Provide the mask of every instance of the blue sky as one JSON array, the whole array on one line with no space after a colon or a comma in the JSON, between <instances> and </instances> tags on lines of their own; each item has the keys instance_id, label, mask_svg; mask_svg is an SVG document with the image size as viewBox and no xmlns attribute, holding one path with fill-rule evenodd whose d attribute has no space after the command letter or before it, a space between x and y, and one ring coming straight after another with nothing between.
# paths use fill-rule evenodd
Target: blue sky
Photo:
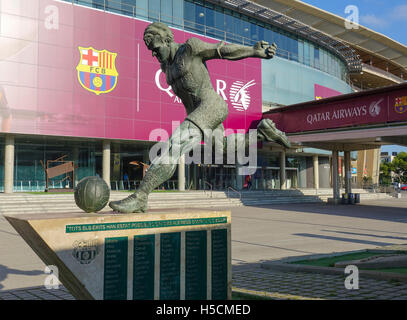
<instances>
[{"instance_id":1,"label":"blue sky","mask_svg":"<svg viewBox=\"0 0 407 320\"><path fill-rule=\"evenodd\" d=\"M406 30L407 24L407 0L333 0L304 0L302 1L327 11L346 18L349 14L345 13L345 8L349 5L357 6L359 13L359 24L367 27L375 31L383 34L407 46L407 34Z\"/></svg>"},{"instance_id":2,"label":"blue sky","mask_svg":"<svg viewBox=\"0 0 407 320\"><path fill-rule=\"evenodd\" d=\"M346 18L350 15L344 11L348 5L353 5L357 7L359 12L359 24L367 27L375 31L383 34L407 46L407 0L352 0L346 1L340 0L304 0L302 1L327 11ZM383 146L381 151L388 152L396 151L399 152L403 151L407 153L407 147L395 146Z\"/></svg>"}]
</instances>

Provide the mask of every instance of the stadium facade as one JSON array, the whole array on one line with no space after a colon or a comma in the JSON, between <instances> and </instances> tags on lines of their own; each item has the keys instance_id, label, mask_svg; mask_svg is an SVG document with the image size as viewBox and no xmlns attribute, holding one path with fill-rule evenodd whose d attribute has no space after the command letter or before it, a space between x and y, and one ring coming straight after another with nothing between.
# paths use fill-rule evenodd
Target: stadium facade
<instances>
[{"instance_id":1,"label":"stadium facade","mask_svg":"<svg viewBox=\"0 0 407 320\"><path fill-rule=\"evenodd\" d=\"M407 51L404 46L375 33L374 41L389 49L400 51L401 59L387 57L374 51L374 46L365 47L337 34L329 34L329 23L344 26L343 19L297 1L255 1L233 0L226 1L158 0L29 0L15 1L1 0L0 5L1 24L0 35L0 94L1 128L0 139L0 191L44 191L46 178L44 167L48 161L60 158L74 162L75 177L60 175L49 179L49 188L68 187L85 176L100 175L115 189L136 188L149 161L149 150L155 141L166 138L186 115L183 106L167 84L158 64L145 47L142 39L144 28L153 21L161 21L171 26L176 42L182 42L191 37L197 37L210 42L223 41L253 46L259 39L278 44L277 55L271 60L247 59L236 62L210 61L208 65L214 87L229 105L229 115L223 124L227 130L248 130L271 108L402 82L405 74ZM285 150L273 143L264 143L258 151L257 172L253 175L252 186L258 189L330 187L330 154L321 150L296 148ZM180 164L178 172L163 188L212 189L242 188L244 177L238 175L236 164ZM313 15L318 17L318 23L314 23Z\"/></svg>"}]
</instances>

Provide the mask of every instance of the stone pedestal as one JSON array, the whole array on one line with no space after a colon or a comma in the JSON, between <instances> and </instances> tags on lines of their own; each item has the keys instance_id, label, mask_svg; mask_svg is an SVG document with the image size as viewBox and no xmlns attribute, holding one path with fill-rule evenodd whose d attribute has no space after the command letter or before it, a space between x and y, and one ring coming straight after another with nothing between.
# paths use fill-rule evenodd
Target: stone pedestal
<instances>
[{"instance_id":1,"label":"stone pedestal","mask_svg":"<svg viewBox=\"0 0 407 320\"><path fill-rule=\"evenodd\" d=\"M90 214L78 212L47 214L22 214L5 217L46 265L55 265L58 269L60 281L76 299L179 300L231 299L231 218L230 211L183 209L167 209L163 210L152 210L145 214Z\"/></svg>"}]
</instances>

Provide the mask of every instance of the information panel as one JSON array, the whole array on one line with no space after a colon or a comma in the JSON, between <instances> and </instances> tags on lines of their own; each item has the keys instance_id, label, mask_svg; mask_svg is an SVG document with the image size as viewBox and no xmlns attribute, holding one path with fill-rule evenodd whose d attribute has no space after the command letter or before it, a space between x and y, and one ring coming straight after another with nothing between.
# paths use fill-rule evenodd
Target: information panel
<instances>
[{"instance_id":1,"label":"information panel","mask_svg":"<svg viewBox=\"0 0 407 320\"><path fill-rule=\"evenodd\" d=\"M205 229L201 231L190 231L185 233L185 299L190 300L207 300L207 233Z\"/></svg>"},{"instance_id":2,"label":"information panel","mask_svg":"<svg viewBox=\"0 0 407 320\"><path fill-rule=\"evenodd\" d=\"M154 300L154 272L155 250L155 235L153 234L151 235L142 235L134 237L134 251L133 274L133 300Z\"/></svg>"},{"instance_id":3,"label":"information panel","mask_svg":"<svg viewBox=\"0 0 407 320\"><path fill-rule=\"evenodd\" d=\"M176 233L162 233L160 240L160 300L180 300L180 232Z\"/></svg>"},{"instance_id":4,"label":"information panel","mask_svg":"<svg viewBox=\"0 0 407 320\"><path fill-rule=\"evenodd\" d=\"M114 238L106 238L105 241L104 273L104 300L123 300L127 299L127 279L128 257L127 259L128 251L128 237L116 237Z\"/></svg>"},{"instance_id":5,"label":"information panel","mask_svg":"<svg viewBox=\"0 0 407 320\"><path fill-rule=\"evenodd\" d=\"M211 240L212 260L212 300L227 300L228 286L227 284L228 280L228 265L227 238L227 229L216 229L211 231L211 235L212 241Z\"/></svg>"}]
</instances>

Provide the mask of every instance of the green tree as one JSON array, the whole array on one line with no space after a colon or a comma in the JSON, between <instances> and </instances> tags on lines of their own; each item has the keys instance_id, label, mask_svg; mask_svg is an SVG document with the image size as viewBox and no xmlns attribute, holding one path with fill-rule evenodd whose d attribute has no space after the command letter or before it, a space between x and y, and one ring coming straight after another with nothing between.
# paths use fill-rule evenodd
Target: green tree
<instances>
[{"instance_id":1,"label":"green tree","mask_svg":"<svg viewBox=\"0 0 407 320\"><path fill-rule=\"evenodd\" d=\"M392 163L384 162L380 164L380 177L379 175L380 184L385 185L389 185L392 183L391 172L391 167L390 169L391 164Z\"/></svg>"},{"instance_id":2,"label":"green tree","mask_svg":"<svg viewBox=\"0 0 407 320\"><path fill-rule=\"evenodd\" d=\"M407 153L405 152L401 152L395 157L391 163L391 170L395 175L395 181L398 182L405 184L407 183Z\"/></svg>"},{"instance_id":3,"label":"green tree","mask_svg":"<svg viewBox=\"0 0 407 320\"><path fill-rule=\"evenodd\" d=\"M394 158L392 162L388 163L382 163L380 166L380 180L382 184L390 184L392 181L392 172L393 174L395 182L399 182L403 184L407 183L407 152L401 152Z\"/></svg>"}]
</instances>

